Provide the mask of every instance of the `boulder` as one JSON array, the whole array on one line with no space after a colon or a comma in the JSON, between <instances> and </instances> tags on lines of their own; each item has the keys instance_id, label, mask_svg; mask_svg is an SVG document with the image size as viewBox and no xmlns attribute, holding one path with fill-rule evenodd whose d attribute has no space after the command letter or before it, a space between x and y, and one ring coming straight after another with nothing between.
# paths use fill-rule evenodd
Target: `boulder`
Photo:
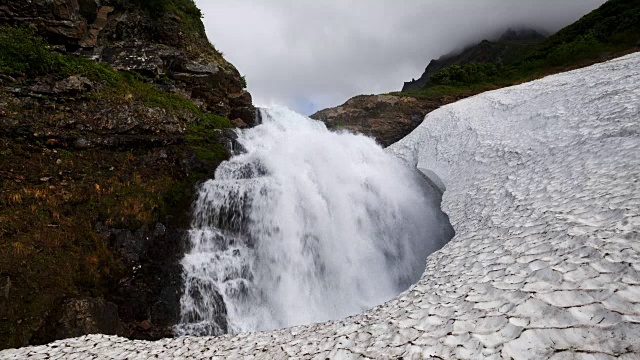
<instances>
[{"instance_id":1,"label":"boulder","mask_svg":"<svg viewBox=\"0 0 640 360\"><path fill-rule=\"evenodd\" d=\"M77 95L92 90L94 86L92 82L88 79L84 77L75 75L69 77L66 79L56 82L53 88L53 92L57 94L72 95Z\"/></svg>"}]
</instances>

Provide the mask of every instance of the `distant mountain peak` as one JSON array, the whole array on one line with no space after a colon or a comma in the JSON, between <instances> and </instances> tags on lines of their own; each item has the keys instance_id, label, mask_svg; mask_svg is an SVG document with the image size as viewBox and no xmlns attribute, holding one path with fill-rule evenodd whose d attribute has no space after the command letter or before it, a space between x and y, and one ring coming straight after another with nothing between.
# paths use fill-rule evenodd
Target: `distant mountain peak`
<instances>
[{"instance_id":1,"label":"distant mountain peak","mask_svg":"<svg viewBox=\"0 0 640 360\"><path fill-rule=\"evenodd\" d=\"M402 91L408 91L421 90L429 81L430 77L438 71L446 67L456 64L462 64L480 62L487 62L491 63L508 61L516 57L520 49L525 48L529 48L542 42L547 36L541 31L526 27L510 27L495 40L491 41L486 39L465 48L442 56L438 59L431 60L425 71L419 79L404 83Z\"/></svg>"}]
</instances>

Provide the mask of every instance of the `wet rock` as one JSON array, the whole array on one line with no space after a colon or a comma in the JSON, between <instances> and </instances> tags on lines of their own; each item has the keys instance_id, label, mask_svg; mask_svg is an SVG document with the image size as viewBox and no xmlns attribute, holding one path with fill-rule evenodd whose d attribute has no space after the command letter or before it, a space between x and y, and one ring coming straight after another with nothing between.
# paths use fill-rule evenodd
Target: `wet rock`
<instances>
[{"instance_id":1,"label":"wet rock","mask_svg":"<svg viewBox=\"0 0 640 360\"><path fill-rule=\"evenodd\" d=\"M54 94L54 91L51 85L46 83L37 83L30 86L29 89L32 93L39 94Z\"/></svg>"},{"instance_id":2,"label":"wet rock","mask_svg":"<svg viewBox=\"0 0 640 360\"><path fill-rule=\"evenodd\" d=\"M146 331L150 330L153 326L149 320L145 320L141 322L139 326L142 330Z\"/></svg>"},{"instance_id":3,"label":"wet rock","mask_svg":"<svg viewBox=\"0 0 640 360\"><path fill-rule=\"evenodd\" d=\"M0 74L0 84L11 83L16 83L17 81L16 79L8 75L2 74Z\"/></svg>"},{"instance_id":4,"label":"wet rock","mask_svg":"<svg viewBox=\"0 0 640 360\"><path fill-rule=\"evenodd\" d=\"M233 120L231 120L231 123L234 127L239 128L245 128L249 126L242 120L243 119L237 118Z\"/></svg>"},{"instance_id":5,"label":"wet rock","mask_svg":"<svg viewBox=\"0 0 640 360\"><path fill-rule=\"evenodd\" d=\"M78 19L76 15L79 11L79 6L77 1L54 0L50 2L51 4L51 11L57 18L67 20L73 20Z\"/></svg>"},{"instance_id":6,"label":"wet rock","mask_svg":"<svg viewBox=\"0 0 640 360\"><path fill-rule=\"evenodd\" d=\"M92 143L88 139L82 138L80 138L75 141L75 146L80 149L88 149L92 147Z\"/></svg>"},{"instance_id":7,"label":"wet rock","mask_svg":"<svg viewBox=\"0 0 640 360\"><path fill-rule=\"evenodd\" d=\"M219 70L218 66L214 63L209 63L201 64L194 62L188 62L181 67L181 70L192 73L197 74L216 74Z\"/></svg>"},{"instance_id":8,"label":"wet rock","mask_svg":"<svg viewBox=\"0 0 640 360\"><path fill-rule=\"evenodd\" d=\"M143 230L138 230L135 234L128 230L111 230L111 238L112 248L116 249L116 251L126 259L132 262L138 262L143 254L144 248Z\"/></svg>"},{"instance_id":9,"label":"wet rock","mask_svg":"<svg viewBox=\"0 0 640 360\"><path fill-rule=\"evenodd\" d=\"M44 328L53 328L52 331L39 333L41 334L36 335L37 342L46 342L55 339L62 339L75 337L90 334L111 334L109 335L121 334L122 327L118 313L118 307L114 304L102 298L82 298L69 300L62 305L48 321Z\"/></svg>"},{"instance_id":10,"label":"wet rock","mask_svg":"<svg viewBox=\"0 0 640 360\"><path fill-rule=\"evenodd\" d=\"M131 271L126 278L120 280L113 293L109 295L108 300L118 305L120 317L124 323L124 333L139 339L154 340L172 335L172 327L180 320L180 298L183 290L181 260L185 247L185 230L170 228L159 222L152 228L142 227L135 231L111 228L101 223L97 223L95 227L96 231L111 238L112 247L116 248L127 261ZM145 321L153 326L147 328L142 328L138 325Z\"/></svg>"},{"instance_id":11,"label":"wet rock","mask_svg":"<svg viewBox=\"0 0 640 360\"><path fill-rule=\"evenodd\" d=\"M88 79L84 77L75 75L69 77L66 79L56 82L53 88L53 92L58 94L69 95L78 95L78 94L90 91L94 86L92 82Z\"/></svg>"},{"instance_id":12,"label":"wet rock","mask_svg":"<svg viewBox=\"0 0 640 360\"><path fill-rule=\"evenodd\" d=\"M170 51L165 47L156 44L144 45L138 45L128 46L123 43L123 46L115 47L106 47L100 56L103 60L109 62L113 67L117 69L137 72L145 76L153 78L166 73L167 69L165 65L165 60L170 63L170 59L178 56L180 52L176 50Z\"/></svg>"},{"instance_id":13,"label":"wet rock","mask_svg":"<svg viewBox=\"0 0 640 360\"><path fill-rule=\"evenodd\" d=\"M154 232L154 236L164 236L166 233L166 228L163 224L159 223L157 223Z\"/></svg>"},{"instance_id":14,"label":"wet rock","mask_svg":"<svg viewBox=\"0 0 640 360\"><path fill-rule=\"evenodd\" d=\"M97 17L98 10L100 7L100 0L78 0L79 12L82 17L86 18L89 23L91 23L95 21Z\"/></svg>"}]
</instances>

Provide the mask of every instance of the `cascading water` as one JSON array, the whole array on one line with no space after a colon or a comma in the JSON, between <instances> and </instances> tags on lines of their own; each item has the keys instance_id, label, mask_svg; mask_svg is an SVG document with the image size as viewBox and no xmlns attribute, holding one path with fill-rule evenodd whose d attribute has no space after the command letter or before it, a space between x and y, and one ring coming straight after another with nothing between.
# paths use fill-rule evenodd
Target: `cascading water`
<instances>
[{"instance_id":1,"label":"cascading water","mask_svg":"<svg viewBox=\"0 0 640 360\"><path fill-rule=\"evenodd\" d=\"M426 257L451 239L452 230L445 215L439 209L440 196L416 171L386 152L371 139L361 135L329 132L324 124L282 108L262 110L262 124L239 134L238 141L244 151L218 167L215 179L202 184L195 207L190 239L191 249L182 261L185 277L185 291L181 300L182 320L177 329L179 335L213 335L273 329L346 317L385 302L417 281L424 270Z\"/></svg>"}]
</instances>

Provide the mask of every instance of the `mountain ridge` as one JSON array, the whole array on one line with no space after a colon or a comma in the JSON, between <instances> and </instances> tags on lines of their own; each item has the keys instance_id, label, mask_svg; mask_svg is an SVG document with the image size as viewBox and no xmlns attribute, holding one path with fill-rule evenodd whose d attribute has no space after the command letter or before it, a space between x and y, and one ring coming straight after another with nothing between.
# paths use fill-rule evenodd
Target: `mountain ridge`
<instances>
[{"instance_id":1,"label":"mountain ridge","mask_svg":"<svg viewBox=\"0 0 640 360\"><path fill-rule=\"evenodd\" d=\"M455 64L477 63L478 62L491 63L508 62L515 61L522 49L528 47L538 44L544 40L547 36L543 35L541 31L528 28L509 28L497 39L492 41L484 39L479 43L466 47L461 51L455 51L440 57L441 58L431 60L425 71L419 79L405 82L401 91L403 92L419 90L427 84L432 75L445 68Z\"/></svg>"}]
</instances>

